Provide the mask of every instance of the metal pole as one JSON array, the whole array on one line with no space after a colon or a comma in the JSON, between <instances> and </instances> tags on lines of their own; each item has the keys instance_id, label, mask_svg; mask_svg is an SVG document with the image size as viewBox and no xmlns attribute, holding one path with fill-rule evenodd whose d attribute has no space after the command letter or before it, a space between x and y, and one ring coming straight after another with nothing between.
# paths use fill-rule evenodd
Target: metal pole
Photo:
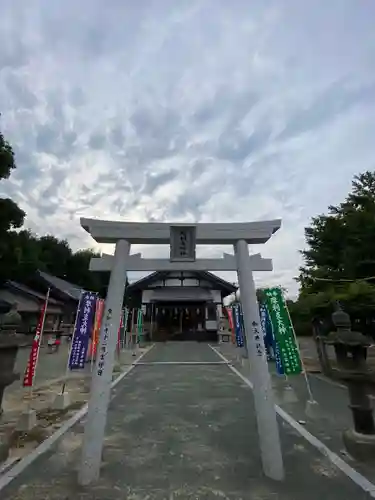
<instances>
[{"instance_id":1,"label":"metal pole","mask_svg":"<svg viewBox=\"0 0 375 500\"><path fill-rule=\"evenodd\" d=\"M130 249L130 243L124 240L118 240L116 246L108 289L103 318L101 326L99 343L94 372L92 376L91 389L86 423L84 431L81 460L78 479L80 485L88 485L99 478L108 407L109 403L118 332L125 288L126 274L126 262Z\"/></svg>"},{"instance_id":2,"label":"metal pole","mask_svg":"<svg viewBox=\"0 0 375 500\"><path fill-rule=\"evenodd\" d=\"M316 403L316 400L314 398L311 387L310 382L308 378L304 362L301 353L299 344L294 328L290 314L290 313L285 300L284 294L282 291L282 295L284 302L285 308L287 312L292 329L295 342L299 355L300 359L307 390L309 397L309 402L314 403ZM282 287L279 288L282 290Z\"/></svg>"},{"instance_id":3,"label":"metal pole","mask_svg":"<svg viewBox=\"0 0 375 500\"><path fill-rule=\"evenodd\" d=\"M235 243L234 248L236 256L239 284L240 288L246 339L248 349L252 382L254 386L253 390L262 465L265 475L275 480L284 480L284 469L274 399L261 328L255 285L251 268L248 244L243 239Z\"/></svg>"},{"instance_id":4,"label":"metal pole","mask_svg":"<svg viewBox=\"0 0 375 500\"><path fill-rule=\"evenodd\" d=\"M47 316L48 305L50 296L50 292L51 290L52 289L48 288L45 300L44 307L44 314L42 319L41 330L40 328L39 346L37 352L34 371L33 376L32 382L29 389L29 402L28 407L30 411L31 409L33 391L33 388L36 372L39 357L40 349L42 345L43 334L44 330L45 320Z\"/></svg>"}]
</instances>

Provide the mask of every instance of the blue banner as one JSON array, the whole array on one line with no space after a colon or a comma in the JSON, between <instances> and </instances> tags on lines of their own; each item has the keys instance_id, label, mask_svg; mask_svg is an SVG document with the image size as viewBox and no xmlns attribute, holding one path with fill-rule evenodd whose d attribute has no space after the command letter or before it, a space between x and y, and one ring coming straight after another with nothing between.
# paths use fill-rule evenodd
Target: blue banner
<instances>
[{"instance_id":1,"label":"blue banner","mask_svg":"<svg viewBox=\"0 0 375 500\"><path fill-rule=\"evenodd\" d=\"M270 359L275 360L276 370L279 375L283 375L284 373L283 367L280 354L280 349L277 341L274 334L271 320L266 304L260 304L260 312L261 324L264 336L264 340L267 354Z\"/></svg>"},{"instance_id":2,"label":"blue banner","mask_svg":"<svg viewBox=\"0 0 375 500\"><path fill-rule=\"evenodd\" d=\"M244 353L244 357L248 359L247 337L246 339L245 328L244 319L242 307L242 304L239 304L240 318L241 332L243 340L245 352Z\"/></svg>"},{"instance_id":3,"label":"blue banner","mask_svg":"<svg viewBox=\"0 0 375 500\"><path fill-rule=\"evenodd\" d=\"M233 314L235 333L236 343L237 347L244 347L244 336L241 323L241 317L240 306L241 305L237 304L233 306Z\"/></svg>"},{"instance_id":4,"label":"blue banner","mask_svg":"<svg viewBox=\"0 0 375 500\"><path fill-rule=\"evenodd\" d=\"M261 324L263 334L264 342L268 360L274 360L274 340L271 320L270 319L267 308L265 304L260 304L259 309Z\"/></svg>"},{"instance_id":5,"label":"blue banner","mask_svg":"<svg viewBox=\"0 0 375 500\"><path fill-rule=\"evenodd\" d=\"M83 292L80 301L78 309L69 358L69 367L71 370L76 369L83 369L85 366L85 362L87 354L89 341L94 324L97 294L92 292Z\"/></svg>"}]
</instances>

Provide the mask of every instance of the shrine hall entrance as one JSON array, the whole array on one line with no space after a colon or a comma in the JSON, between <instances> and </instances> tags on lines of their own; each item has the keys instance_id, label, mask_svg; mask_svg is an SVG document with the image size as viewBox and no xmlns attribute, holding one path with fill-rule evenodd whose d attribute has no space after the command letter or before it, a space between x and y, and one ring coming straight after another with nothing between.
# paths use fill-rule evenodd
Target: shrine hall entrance
<instances>
[{"instance_id":1,"label":"shrine hall entrance","mask_svg":"<svg viewBox=\"0 0 375 500\"><path fill-rule=\"evenodd\" d=\"M170 302L166 303L160 302L154 304L155 318L155 323L153 331L153 341L181 340L182 341L215 341L217 337L217 332L210 332L206 331L205 318L206 302L189 302L183 303L179 302Z\"/></svg>"}]
</instances>

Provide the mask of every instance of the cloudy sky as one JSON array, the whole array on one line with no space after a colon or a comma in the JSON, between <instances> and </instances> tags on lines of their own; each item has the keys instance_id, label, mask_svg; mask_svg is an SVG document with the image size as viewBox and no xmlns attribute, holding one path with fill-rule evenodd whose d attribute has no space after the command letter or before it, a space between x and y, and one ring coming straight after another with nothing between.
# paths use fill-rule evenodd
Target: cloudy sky
<instances>
[{"instance_id":1,"label":"cloudy sky","mask_svg":"<svg viewBox=\"0 0 375 500\"><path fill-rule=\"evenodd\" d=\"M9 181L0 184L0 194L12 196L27 213L26 225L40 234L48 232L68 239L74 249L93 245L91 238L79 227L79 216L136 221L244 221L283 218L282 230L265 246L251 249L274 259L274 272L256 277L260 284L283 284L293 296L298 289L293 280L301 261L298 252L304 245L304 228L310 218L346 196L353 174L375 167L374 145L375 125L375 3L371 0L137 0L64 0L0 0L0 127L16 151L18 168ZM167 256L167 248L144 248L144 256ZM223 249L205 247L200 254L218 256Z\"/></svg>"}]
</instances>

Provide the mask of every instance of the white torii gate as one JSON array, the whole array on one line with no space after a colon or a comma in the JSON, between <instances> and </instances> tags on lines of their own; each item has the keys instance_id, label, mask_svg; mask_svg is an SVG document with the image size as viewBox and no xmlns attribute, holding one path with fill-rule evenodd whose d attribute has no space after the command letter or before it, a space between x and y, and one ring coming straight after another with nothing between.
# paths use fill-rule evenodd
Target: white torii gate
<instances>
[{"instance_id":1,"label":"white torii gate","mask_svg":"<svg viewBox=\"0 0 375 500\"><path fill-rule=\"evenodd\" d=\"M212 259L201 259L191 262L174 262L167 259L149 259L141 258L141 253L136 253L128 256L126 260L126 271L133 271L191 271L237 271L237 265L235 257L232 255L224 253L222 258ZM89 269L91 271L111 271L114 264L114 255L103 254L101 257L95 257L91 259ZM262 258L260 254L254 254L249 257L250 265L252 271L273 271L272 260Z\"/></svg>"},{"instance_id":2,"label":"white torii gate","mask_svg":"<svg viewBox=\"0 0 375 500\"><path fill-rule=\"evenodd\" d=\"M87 485L99 478L108 406L109 402L117 336L120 320L127 271L179 271L183 270L196 271L220 271L237 270L240 289L246 338L250 363L262 465L265 475L275 480L282 480L285 476L271 382L263 342L253 271L272 271L272 263L271 259L262 259L260 254L249 256L248 244L265 244L281 225L281 220L244 223L207 223L193 224L116 222L81 218L81 226L99 243L112 243L116 245L114 256L106 255L91 260L90 269L94 271L111 271L100 334L98 350L105 355L104 367L98 368L99 356L93 374L82 448L82 458L79 474L79 484ZM170 244L171 252L170 259L142 259L140 254L129 255L131 244ZM207 244L234 245L235 256L227 254L218 259L195 259L196 244ZM261 350L255 337L260 334Z\"/></svg>"}]
</instances>

